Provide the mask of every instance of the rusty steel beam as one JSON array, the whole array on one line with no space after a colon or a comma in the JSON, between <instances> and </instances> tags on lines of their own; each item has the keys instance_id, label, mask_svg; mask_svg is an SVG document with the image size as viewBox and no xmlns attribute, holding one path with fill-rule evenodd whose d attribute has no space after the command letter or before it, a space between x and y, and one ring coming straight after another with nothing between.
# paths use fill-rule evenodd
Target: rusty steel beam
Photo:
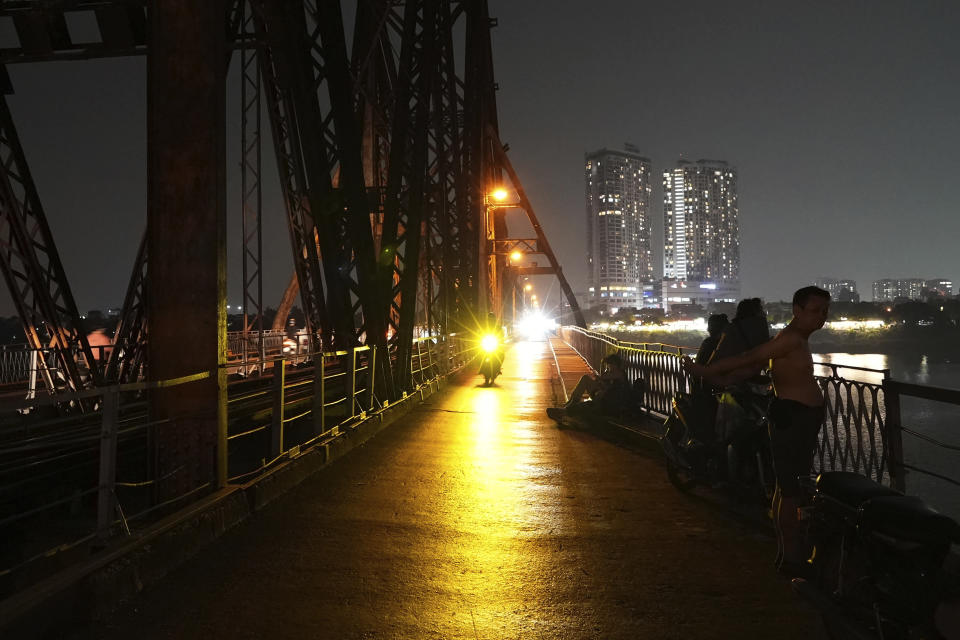
<instances>
[{"instance_id":1,"label":"rusty steel beam","mask_svg":"<svg viewBox=\"0 0 960 640\"><path fill-rule=\"evenodd\" d=\"M262 368L264 355L263 333L264 327L263 309L262 202L261 97L261 77L258 52L255 47L250 47L251 38L242 37L239 56L241 127L241 211L243 300L242 304L243 322L242 359L245 373L252 330L256 333L256 353ZM245 0L238 2L239 33L255 35L253 16Z\"/></svg>"},{"instance_id":2,"label":"rusty steel beam","mask_svg":"<svg viewBox=\"0 0 960 640\"><path fill-rule=\"evenodd\" d=\"M147 246L147 237L145 233L141 240L118 323L115 331L114 345L109 357L104 378L107 382L121 384L137 381L142 375L146 362L146 340L147 324L146 320Z\"/></svg>"},{"instance_id":3,"label":"rusty steel beam","mask_svg":"<svg viewBox=\"0 0 960 640\"><path fill-rule=\"evenodd\" d=\"M83 331L80 316L34 183L5 96L0 96L0 267L24 328L28 344L34 349L53 349L57 364L56 370L50 370L42 356L38 361L47 390L52 394L70 391L78 391L102 382L100 371Z\"/></svg>"},{"instance_id":4,"label":"rusty steel beam","mask_svg":"<svg viewBox=\"0 0 960 640\"><path fill-rule=\"evenodd\" d=\"M212 377L171 389L157 389L151 394L157 499L167 499L207 486L226 485L226 288L225 107L227 52L224 0L152 0L147 71L148 189L148 225L149 285L147 289L149 380L164 380L207 371Z\"/></svg>"},{"instance_id":5,"label":"rusty steel beam","mask_svg":"<svg viewBox=\"0 0 960 640\"><path fill-rule=\"evenodd\" d=\"M146 54L146 0L31 0L27 1L9 1L0 3L0 17L11 17L19 46L0 48L0 64L28 63L46 61L80 60ZM89 41L77 41L71 32L66 17L67 13L93 14L97 23L99 40Z\"/></svg>"},{"instance_id":6,"label":"rusty steel beam","mask_svg":"<svg viewBox=\"0 0 960 640\"><path fill-rule=\"evenodd\" d=\"M531 203L496 131L492 126L488 126L487 133L489 137L494 143L494 151L497 161L508 176L520 199L519 205L525 212L537 236L537 247L548 259L551 272L555 274L574 314L578 326L586 328L584 317L571 287L563 274L561 266L557 260L536 215Z\"/></svg>"},{"instance_id":7,"label":"rusty steel beam","mask_svg":"<svg viewBox=\"0 0 960 640\"><path fill-rule=\"evenodd\" d=\"M495 290L498 270L504 263L488 250L488 239L506 235L503 210L490 211L487 206L487 193L501 182L501 170L495 159L495 152L489 131L499 131L495 96L496 86L494 79L490 31L497 23L490 18L487 0L476 0L466 6L466 67L464 73L464 106L465 192L470 217L475 227L476 271L472 274L476 299L474 313L479 316L490 311L498 313L499 300Z\"/></svg>"},{"instance_id":8,"label":"rusty steel beam","mask_svg":"<svg viewBox=\"0 0 960 640\"><path fill-rule=\"evenodd\" d=\"M316 240L318 227L313 211L317 197L311 195L311 186L316 192L321 188L308 182L304 142L310 150L311 158L317 158L317 147L323 145L324 140L315 123L320 114L307 113L320 107L311 103L313 81L309 69L303 70L303 48L309 51L300 3L251 0L257 34L262 43L260 62L266 100L290 235L296 277L312 349L321 349L320 334L325 344L331 344L334 332L324 293L323 269ZM312 121L312 129L305 131L302 121ZM322 183L325 178L322 171L313 178ZM325 158L325 151L320 148L321 157Z\"/></svg>"},{"instance_id":9,"label":"rusty steel beam","mask_svg":"<svg viewBox=\"0 0 960 640\"><path fill-rule=\"evenodd\" d=\"M410 359L418 299L417 291L420 278L421 231L424 214L424 190L426 185L428 128L436 57L438 4L436 0L407 0L403 17L402 45L396 91L396 103L410 108L396 109L392 125L390 165L384 210L382 243L380 253L384 299L389 305L385 310L388 317L396 313L398 320L396 329L397 361L394 380L399 388L407 388L410 383Z\"/></svg>"}]
</instances>

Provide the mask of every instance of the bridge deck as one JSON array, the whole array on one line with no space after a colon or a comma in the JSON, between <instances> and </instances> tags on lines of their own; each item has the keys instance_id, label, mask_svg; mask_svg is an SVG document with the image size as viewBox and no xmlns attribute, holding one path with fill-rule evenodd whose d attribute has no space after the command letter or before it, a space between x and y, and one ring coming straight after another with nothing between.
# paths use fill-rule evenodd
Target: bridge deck
<instances>
[{"instance_id":1,"label":"bridge deck","mask_svg":"<svg viewBox=\"0 0 960 640\"><path fill-rule=\"evenodd\" d=\"M479 388L475 376L465 375L362 448L318 474L226 536L204 554L171 575L115 617L90 630L95 637L181 638L220 637L267 638L796 638L823 638L816 615L790 594L789 583L772 572L773 540L699 499L678 494L668 483L659 460L580 432L559 429L546 418L554 361L545 342L515 344L495 388Z\"/></svg>"}]
</instances>

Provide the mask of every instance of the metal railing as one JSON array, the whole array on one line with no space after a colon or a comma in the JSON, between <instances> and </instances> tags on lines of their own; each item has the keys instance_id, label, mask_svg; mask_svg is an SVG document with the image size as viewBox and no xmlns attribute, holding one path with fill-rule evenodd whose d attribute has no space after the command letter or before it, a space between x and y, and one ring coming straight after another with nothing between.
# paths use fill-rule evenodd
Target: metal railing
<instances>
[{"instance_id":1,"label":"metal railing","mask_svg":"<svg viewBox=\"0 0 960 640\"><path fill-rule=\"evenodd\" d=\"M814 464L814 471L853 471L900 490L905 491L905 471L910 470L932 476L953 484L960 484L957 480L904 462L903 438L905 434L946 450L960 450L958 446L939 441L902 424L901 398L910 397L960 406L960 391L900 382L890 378L890 371L828 363L814 363L829 373L815 376L824 394L825 416ZM563 327L560 332L565 342L578 352L595 371L599 370L602 357L617 352L624 362L628 378L641 395L638 399L643 410L657 418L665 418L669 412L671 399L679 392L691 392L691 379L680 367L680 356L694 354L697 349L654 343L632 343L576 327ZM867 372L881 378L880 382L866 382L839 375L844 370Z\"/></svg>"},{"instance_id":2,"label":"metal railing","mask_svg":"<svg viewBox=\"0 0 960 640\"><path fill-rule=\"evenodd\" d=\"M7 541L0 551L0 593L27 565L35 565L27 574L43 573L36 564L54 563L57 552L130 532L153 517L180 508L214 489L219 482L212 477L194 486L181 486L181 493L158 499L157 488L185 471L181 468L169 470L160 478L152 460L151 437L169 422L153 419L146 394L160 388L184 387L219 375L215 370L170 380L142 382L92 389L76 394L0 402L0 452L0 539ZM350 350L274 357L267 363L249 357L248 364L264 369L266 375L245 379L235 376L227 398L227 431L224 444L210 443L212 458L223 445L226 483L244 484L313 446L322 445L389 406L388 399L379 397L375 382L376 358L396 356L362 346ZM396 402L401 402L434 384L471 361L476 348L473 340L455 335L415 338L411 364L412 387ZM73 402L87 398L95 410L80 416L57 416L56 404ZM15 412L27 408L37 411L27 420ZM37 419L46 410L52 417Z\"/></svg>"},{"instance_id":3,"label":"metal railing","mask_svg":"<svg viewBox=\"0 0 960 640\"><path fill-rule=\"evenodd\" d=\"M672 400L678 392L690 392L689 379L680 366L680 356L696 353L694 349L661 343L635 343L622 341L607 335L573 326L561 328L561 334L565 342L578 352L595 372L600 371L602 358L615 352L621 356L628 379L640 395L639 403L645 410L663 418L669 413Z\"/></svg>"}]
</instances>

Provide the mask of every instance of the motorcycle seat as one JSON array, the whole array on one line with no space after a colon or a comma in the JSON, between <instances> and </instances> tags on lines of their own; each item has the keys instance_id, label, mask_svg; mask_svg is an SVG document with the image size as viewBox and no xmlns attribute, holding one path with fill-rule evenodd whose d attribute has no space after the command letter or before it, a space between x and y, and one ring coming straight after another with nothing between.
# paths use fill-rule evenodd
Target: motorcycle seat
<instances>
[{"instance_id":1,"label":"motorcycle seat","mask_svg":"<svg viewBox=\"0 0 960 640\"><path fill-rule=\"evenodd\" d=\"M939 545L960 542L960 525L951 518L934 510L917 496L882 496L874 498L861 505L858 526L863 530L879 533L896 539L914 543Z\"/></svg>"},{"instance_id":2,"label":"motorcycle seat","mask_svg":"<svg viewBox=\"0 0 960 640\"><path fill-rule=\"evenodd\" d=\"M877 483L860 474L853 472L834 471L821 473L818 477L816 482L817 492L821 494L855 508L867 501L882 496L901 496L900 492Z\"/></svg>"}]
</instances>

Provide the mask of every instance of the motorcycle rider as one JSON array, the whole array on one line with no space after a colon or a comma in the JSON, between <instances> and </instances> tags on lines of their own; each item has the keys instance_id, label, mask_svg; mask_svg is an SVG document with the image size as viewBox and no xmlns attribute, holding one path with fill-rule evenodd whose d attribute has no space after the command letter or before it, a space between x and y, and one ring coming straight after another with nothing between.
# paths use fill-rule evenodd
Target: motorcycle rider
<instances>
[{"instance_id":1,"label":"motorcycle rider","mask_svg":"<svg viewBox=\"0 0 960 640\"><path fill-rule=\"evenodd\" d=\"M498 320L495 313L491 312L487 314L486 320L482 329L481 337L492 336L496 339L496 350L492 353L484 355L481 361L481 375L484 375L484 368L489 358L489 360L493 367L488 373L491 381L497 377L501 372L502 363L505 356L505 334L502 326Z\"/></svg>"},{"instance_id":2,"label":"motorcycle rider","mask_svg":"<svg viewBox=\"0 0 960 640\"><path fill-rule=\"evenodd\" d=\"M707 366L698 365L686 357L682 365L692 375L701 376L715 383L721 383L771 361L775 397L771 410L770 435L777 485L773 500L774 519L778 542L777 568L784 572L798 573L806 559L797 512L800 489L797 477L808 475L811 469L819 431L823 420L823 395L813 373L813 362L808 341L810 335L824 325L829 311L830 293L810 285L795 292L793 299L793 319L775 338L740 355L715 360Z\"/></svg>"}]
</instances>

